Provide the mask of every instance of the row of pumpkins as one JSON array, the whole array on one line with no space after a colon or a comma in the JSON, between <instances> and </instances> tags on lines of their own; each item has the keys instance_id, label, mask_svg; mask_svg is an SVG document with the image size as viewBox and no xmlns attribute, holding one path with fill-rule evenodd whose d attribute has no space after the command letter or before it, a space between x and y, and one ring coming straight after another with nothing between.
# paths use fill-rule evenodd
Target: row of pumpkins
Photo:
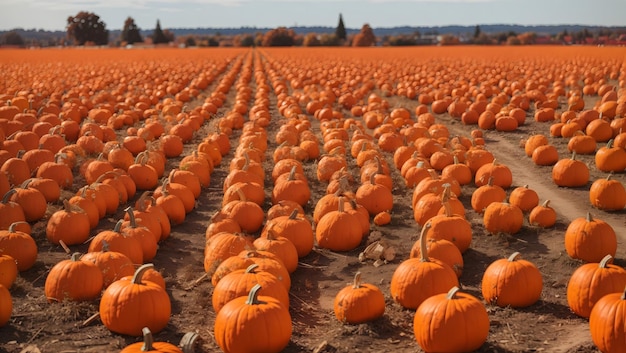
<instances>
[{"instance_id":1,"label":"row of pumpkins","mask_svg":"<svg viewBox=\"0 0 626 353\"><path fill-rule=\"evenodd\" d=\"M60 261L51 268L46 278L44 292L49 302L68 300L80 301L97 299L101 294L99 316L104 325L114 332L143 337L152 343L151 332L159 332L170 320L171 306L164 279L149 262L156 256L159 242L170 236L171 227L184 222L186 214L192 211L202 188L210 184L210 174L229 150L228 135L213 133L206 136L193 152L180 158L178 168L172 169L166 178L159 182L165 171L166 158L180 157L184 146L223 103L243 61L240 56L204 104L190 112L183 111L181 102L166 98L158 110L145 109L140 130L130 126L123 143L118 142L114 135L92 151L75 143L59 148L62 158L43 147L36 149L39 154L52 154L54 161L44 158L24 160L15 156L2 164L2 175L13 184L21 174L14 172L14 165L23 166L23 161L30 170L25 176L51 163L59 164L71 173L53 173L56 190L70 188L73 183L71 171L77 165L68 163L85 159L79 170L87 183L75 196L63 201L63 208L52 213L47 221L46 236L49 241L62 246L70 253L70 246L90 241L88 253L73 253L69 259ZM19 271L29 270L37 259L37 247L30 235L30 223L44 218L47 202L58 202L60 191L51 197L36 188L28 187L32 180L26 179L23 188L7 190L3 202L3 224L10 222L6 230L0 230L0 241L2 272L0 285L3 302L0 321L4 326L10 318L12 309L9 289ZM105 215L115 214L120 206L133 199L137 191L144 191L132 207L126 207L124 219L118 221L113 230L104 230L89 238L90 233ZM91 132L101 126L85 121L83 126L90 126ZM131 148L138 141L144 141L135 151ZM90 133L81 131L76 141ZM134 137L132 144L127 143L130 137ZM99 152L97 159L91 157ZM144 264L136 269L136 264Z\"/></svg>"}]
</instances>

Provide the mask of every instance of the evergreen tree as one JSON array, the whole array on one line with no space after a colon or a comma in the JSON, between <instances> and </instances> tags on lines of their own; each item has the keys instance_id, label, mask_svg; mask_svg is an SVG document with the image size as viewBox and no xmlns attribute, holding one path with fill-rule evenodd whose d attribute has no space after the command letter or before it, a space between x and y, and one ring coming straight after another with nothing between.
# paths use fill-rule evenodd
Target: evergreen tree
<instances>
[{"instance_id":1,"label":"evergreen tree","mask_svg":"<svg viewBox=\"0 0 626 353\"><path fill-rule=\"evenodd\" d=\"M480 29L479 25L476 25L475 27L473 39L474 37L475 39L479 37L481 33L481 29Z\"/></svg>"},{"instance_id":2,"label":"evergreen tree","mask_svg":"<svg viewBox=\"0 0 626 353\"><path fill-rule=\"evenodd\" d=\"M139 42L143 42L143 38L141 36L139 29L135 23L133 18L128 17L125 21L121 36L121 40L129 44L131 44Z\"/></svg>"},{"instance_id":3,"label":"evergreen tree","mask_svg":"<svg viewBox=\"0 0 626 353\"><path fill-rule=\"evenodd\" d=\"M160 22L157 18L157 22L156 27L153 33L152 38L154 44L169 43L168 39L165 35L161 28L160 23Z\"/></svg>"},{"instance_id":4,"label":"evergreen tree","mask_svg":"<svg viewBox=\"0 0 626 353\"><path fill-rule=\"evenodd\" d=\"M340 12L339 18L339 22L335 32L336 37L341 40L346 40L347 36L346 30L345 27L342 16L342 15Z\"/></svg>"}]
</instances>

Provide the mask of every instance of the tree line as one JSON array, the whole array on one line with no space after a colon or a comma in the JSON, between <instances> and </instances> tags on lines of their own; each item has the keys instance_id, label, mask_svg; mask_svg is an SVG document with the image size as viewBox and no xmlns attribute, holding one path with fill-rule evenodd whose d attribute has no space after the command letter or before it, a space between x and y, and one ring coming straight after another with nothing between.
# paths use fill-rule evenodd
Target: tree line
<instances>
[{"instance_id":1,"label":"tree line","mask_svg":"<svg viewBox=\"0 0 626 353\"><path fill-rule=\"evenodd\" d=\"M333 33L316 33L296 34L294 30L284 27L280 27L264 32L249 33L226 36L219 33L211 36L191 34L178 38L168 29L163 30L158 19L152 34L143 38L140 30L132 17L128 17L118 38L112 39L109 31L99 16L91 12L81 11L77 15L67 17L66 37L62 39L44 38L34 45L46 46L63 45L74 45L123 46L141 43L150 44L163 44L174 43L178 45L207 47L216 46L368 46L376 45L397 46L430 45L434 44L445 45L466 44L493 45L566 44L602 44L595 41L599 38L624 38L626 33L618 30L602 29L594 32L584 29L578 32L569 33L565 30L559 34L539 40L538 35L532 32L516 33L511 31L498 33L484 33L477 24L473 33L439 35L435 32L420 33L416 31L412 33L376 37L373 30L366 22L357 34L348 37L343 18L339 13L339 21ZM0 36L0 45L24 46L27 44L17 31L10 31Z\"/></svg>"}]
</instances>

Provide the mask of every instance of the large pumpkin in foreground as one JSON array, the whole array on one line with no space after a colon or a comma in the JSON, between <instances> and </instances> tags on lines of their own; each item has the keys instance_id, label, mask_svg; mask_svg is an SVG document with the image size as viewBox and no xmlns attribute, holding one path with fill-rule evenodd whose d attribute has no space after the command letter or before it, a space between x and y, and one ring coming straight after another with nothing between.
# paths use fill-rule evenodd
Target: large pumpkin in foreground
<instances>
[{"instance_id":1,"label":"large pumpkin in foreground","mask_svg":"<svg viewBox=\"0 0 626 353\"><path fill-rule=\"evenodd\" d=\"M113 332L134 336L142 336L144 327L148 327L151 332L159 332L168 324L171 313L171 303L167 292L157 284L149 281L142 280L142 274L154 265L147 264L138 268L131 280L120 279L112 283L104 292L101 299L99 309L101 320L106 327Z\"/></svg>"},{"instance_id":2,"label":"large pumpkin in foreground","mask_svg":"<svg viewBox=\"0 0 626 353\"><path fill-rule=\"evenodd\" d=\"M594 343L602 353L621 353L626 352L626 290L625 292L608 294L600 299L593 308L590 315L589 322L590 332Z\"/></svg>"},{"instance_id":3,"label":"large pumpkin in foreground","mask_svg":"<svg viewBox=\"0 0 626 353\"><path fill-rule=\"evenodd\" d=\"M339 291L334 300L334 311L335 315L339 321L352 324L357 324L374 320L380 318L384 314L385 308L385 299L383 294L379 288L372 284L361 282L361 272L357 272L354 278L353 284L347 286Z\"/></svg>"},{"instance_id":4,"label":"large pumpkin in foreground","mask_svg":"<svg viewBox=\"0 0 626 353\"><path fill-rule=\"evenodd\" d=\"M221 349L227 353L245 352L250 353L270 353L282 351L289 343L292 332L292 323L288 308L275 298L266 296L257 296L261 286L257 284L250 291L248 296L239 297L230 301L222 307L215 318L214 333L215 340Z\"/></svg>"},{"instance_id":5,"label":"large pumpkin in foreground","mask_svg":"<svg viewBox=\"0 0 626 353\"><path fill-rule=\"evenodd\" d=\"M488 338L490 323L485 306L476 298L468 294L460 292L458 287L453 287L448 293L438 294L427 299L418 307L414 317L414 330L415 338L422 349L426 352L439 352L443 353L470 352L480 348Z\"/></svg>"},{"instance_id":6,"label":"large pumpkin in foreground","mask_svg":"<svg viewBox=\"0 0 626 353\"><path fill-rule=\"evenodd\" d=\"M526 307L531 305L538 301L541 295L543 287L543 283L542 276L538 268L531 262L519 258L520 252L515 252L507 259L499 259L490 264L484 272L482 280L482 292L483 296L487 302L502 307L508 306L515 307Z\"/></svg>"}]
</instances>

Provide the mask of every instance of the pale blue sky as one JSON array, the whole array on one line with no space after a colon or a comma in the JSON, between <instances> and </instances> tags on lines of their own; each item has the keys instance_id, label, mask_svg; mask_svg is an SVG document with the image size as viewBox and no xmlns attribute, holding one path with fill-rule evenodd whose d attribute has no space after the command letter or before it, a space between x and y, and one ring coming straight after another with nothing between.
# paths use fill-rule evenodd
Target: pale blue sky
<instances>
[{"instance_id":1,"label":"pale blue sky","mask_svg":"<svg viewBox=\"0 0 626 353\"><path fill-rule=\"evenodd\" d=\"M120 29L129 15L141 29L153 29L158 18L163 28L190 28L199 27L212 28L300 26L336 26L341 12L347 28L360 28L365 22L374 27L466 25L487 24L553 25L566 24L626 26L626 0L342 0L338 1L324 0L109 0L102 1L89 0L0 0L0 31L19 27L27 29L64 30L67 18L83 10L96 13L105 22L108 29Z\"/></svg>"}]
</instances>

